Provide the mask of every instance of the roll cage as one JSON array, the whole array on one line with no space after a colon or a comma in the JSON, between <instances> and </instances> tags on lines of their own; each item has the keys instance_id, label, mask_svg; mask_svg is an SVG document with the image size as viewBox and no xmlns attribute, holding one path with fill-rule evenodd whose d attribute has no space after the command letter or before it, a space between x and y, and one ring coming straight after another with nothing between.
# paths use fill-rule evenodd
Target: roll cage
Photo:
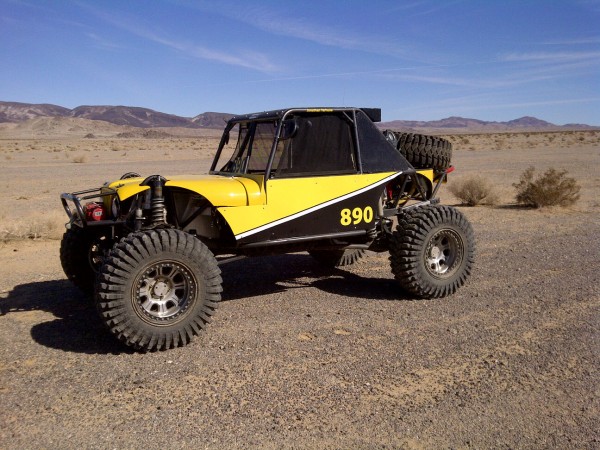
<instances>
[{"instance_id":1,"label":"roll cage","mask_svg":"<svg viewBox=\"0 0 600 450\"><path fill-rule=\"evenodd\" d=\"M380 110L364 108L291 108L233 117L226 126L210 170L210 174L227 175L242 175L261 172L266 179L277 177L312 176L390 172L414 173L414 169L396 150L375 126L373 122L380 119ZM229 158L223 153L236 126L238 131L235 149Z\"/></svg>"}]
</instances>

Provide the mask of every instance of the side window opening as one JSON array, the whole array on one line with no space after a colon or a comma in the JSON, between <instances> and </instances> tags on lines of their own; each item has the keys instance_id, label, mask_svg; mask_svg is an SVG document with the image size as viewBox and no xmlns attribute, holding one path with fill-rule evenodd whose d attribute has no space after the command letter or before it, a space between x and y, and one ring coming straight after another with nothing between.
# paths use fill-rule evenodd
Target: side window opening
<instances>
[{"instance_id":1,"label":"side window opening","mask_svg":"<svg viewBox=\"0 0 600 450\"><path fill-rule=\"evenodd\" d=\"M262 122L256 124L250 148L248 154L249 160L247 170L249 173L264 172L267 166L277 127L277 122Z\"/></svg>"},{"instance_id":2,"label":"side window opening","mask_svg":"<svg viewBox=\"0 0 600 450\"><path fill-rule=\"evenodd\" d=\"M317 175L327 175L351 173L356 173L357 169L355 157L355 141L352 123L347 116L338 114L316 116L310 115L296 117L298 128L295 136L284 141L280 141L282 154L274 176L281 177L287 177Z\"/></svg>"},{"instance_id":3,"label":"side window opening","mask_svg":"<svg viewBox=\"0 0 600 450\"><path fill-rule=\"evenodd\" d=\"M217 165L219 172L236 174L265 172L267 166L277 127L277 122L269 121L271 122L253 122L236 124L230 133L231 136L230 141L223 149ZM237 131L237 140L234 147L231 142L236 135L233 130Z\"/></svg>"}]
</instances>

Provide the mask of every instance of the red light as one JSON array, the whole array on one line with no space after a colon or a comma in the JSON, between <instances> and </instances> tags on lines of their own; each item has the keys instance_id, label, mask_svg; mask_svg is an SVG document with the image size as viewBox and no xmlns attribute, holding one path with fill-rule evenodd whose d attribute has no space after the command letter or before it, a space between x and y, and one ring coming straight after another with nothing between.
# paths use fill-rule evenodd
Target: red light
<instances>
[{"instance_id":1,"label":"red light","mask_svg":"<svg viewBox=\"0 0 600 450\"><path fill-rule=\"evenodd\" d=\"M106 216L105 210L102 204L96 202L92 202L85 205L85 213L87 221L97 221L104 220Z\"/></svg>"}]
</instances>

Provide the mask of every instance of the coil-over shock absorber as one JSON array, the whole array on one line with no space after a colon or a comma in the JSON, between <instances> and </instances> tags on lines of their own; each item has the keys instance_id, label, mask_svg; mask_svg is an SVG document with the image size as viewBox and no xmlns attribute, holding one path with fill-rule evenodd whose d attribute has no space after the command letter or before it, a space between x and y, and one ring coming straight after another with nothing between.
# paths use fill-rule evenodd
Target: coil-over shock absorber
<instances>
[{"instance_id":1,"label":"coil-over shock absorber","mask_svg":"<svg viewBox=\"0 0 600 450\"><path fill-rule=\"evenodd\" d=\"M140 185L143 186L151 186L151 197L150 208L151 213L150 220L151 218L150 226L153 227L166 224L166 219L165 200L163 194L163 189L166 179L159 175L151 175L144 180Z\"/></svg>"}]
</instances>

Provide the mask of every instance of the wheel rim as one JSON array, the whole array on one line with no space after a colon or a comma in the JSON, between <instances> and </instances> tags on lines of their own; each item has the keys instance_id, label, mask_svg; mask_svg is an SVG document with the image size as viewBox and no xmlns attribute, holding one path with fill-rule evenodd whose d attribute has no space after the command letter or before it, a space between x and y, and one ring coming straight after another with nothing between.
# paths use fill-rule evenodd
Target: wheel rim
<instances>
[{"instance_id":1,"label":"wheel rim","mask_svg":"<svg viewBox=\"0 0 600 450\"><path fill-rule=\"evenodd\" d=\"M133 286L134 292L133 301L136 312L141 318L153 324L160 324L171 323L181 318L193 303L196 297L197 282L190 269L181 263L173 261L163 261L149 266L136 278Z\"/></svg>"},{"instance_id":2,"label":"wheel rim","mask_svg":"<svg viewBox=\"0 0 600 450\"><path fill-rule=\"evenodd\" d=\"M433 277L441 279L447 278L453 275L460 265L464 252L464 246L463 241L459 234L453 230L449 229L443 229L436 232L431 238L427 247L425 255L425 266L427 270Z\"/></svg>"}]
</instances>

